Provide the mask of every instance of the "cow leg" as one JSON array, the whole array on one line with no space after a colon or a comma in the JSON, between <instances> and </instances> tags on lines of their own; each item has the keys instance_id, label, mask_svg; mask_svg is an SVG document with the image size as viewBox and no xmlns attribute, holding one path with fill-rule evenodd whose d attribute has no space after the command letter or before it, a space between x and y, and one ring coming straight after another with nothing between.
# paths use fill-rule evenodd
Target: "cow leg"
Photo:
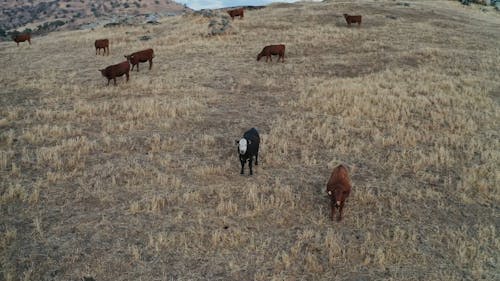
<instances>
[{"instance_id":1,"label":"cow leg","mask_svg":"<svg viewBox=\"0 0 500 281\"><path fill-rule=\"evenodd\" d=\"M339 208L339 215L337 221L341 221L342 219L342 215L344 204L345 201L342 201Z\"/></svg>"},{"instance_id":2,"label":"cow leg","mask_svg":"<svg viewBox=\"0 0 500 281\"><path fill-rule=\"evenodd\" d=\"M108 87L111 79L108 79L108 81L107 85Z\"/></svg>"},{"instance_id":3,"label":"cow leg","mask_svg":"<svg viewBox=\"0 0 500 281\"><path fill-rule=\"evenodd\" d=\"M241 169L240 174L244 175L242 174L244 174L244 170L245 160L241 160L240 158L241 165Z\"/></svg>"},{"instance_id":4,"label":"cow leg","mask_svg":"<svg viewBox=\"0 0 500 281\"><path fill-rule=\"evenodd\" d=\"M129 79L129 72L124 73L126 74L126 80L128 83Z\"/></svg>"},{"instance_id":5,"label":"cow leg","mask_svg":"<svg viewBox=\"0 0 500 281\"><path fill-rule=\"evenodd\" d=\"M137 72L139 72L139 67L140 63L137 63Z\"/></svg>"},{"instance_id":6,"label":"cow leg","mask_svg":"<svg viewBox=\"0 0 500 281\"><path fill-rule=\"evenodd\" d=\"M252 166L252 157L253 159L252 155L249 159L249 165L250 175L253 175Z\"/></svg>"},{"instance_id":7,"label":"cow leg","mask_svg":"<svg viewBox=\"0 0 500 281\"><path fill-rule=\"evenodd\" d=\"M117 85L116 82L116 77L113 78L114 82L115 87Z\"/></svg>"},{"instance_id":8,"label":"cow leg","mask_svg":"<svg viewBox=\"0 0 500 281\"><path fill-rule=\"evenodd\" d=\"M30 39L28 39L29 45L31 45Z\"/></svg>"},{"instance_id":9,"label":"cow leg","mask_svg":"<svg viewBox=\"0 0 500 281\"><path fill-rule=\"evenodd\" d=\"M335 203L333 199L331 199L331 219L333 222L335 215Z\"/></svg>"},{"instance_id":10,"label":"cow leg","mask_svg":"<svg viewBox=\"0 0 500 281\"><path fill-rule=\"evenodd\" d=\"M135 65L133 64L132 63L132 68L129 70L133 71Z\"/></svg>"},{"instance_id":11,"label":"cow leg","mask_svg":"<svg viewBox=\"0 0 500 281\"><path fill-rule=\"evenodd\" d=\"M96 55L98 55L98 48L96 48Z\"/></svg>"},{"instance_id":12,"label":"cow leg","mask_svg":"<svg viewBox=\"0 0 500 281\"><path fill-rule=\"evenodd\" d=\"M258 151L256 153L256 157L255 164L257 167L258 163ZM258 148L256 149L258 150Z\"/></svg>"},{"instance_id":13,"label":"cow leg","mask_svg":"<svg viewBox=\"0 0 500 281\"><path fill-rule=\"evenodd\" d=\"M152 69L152 65L153 63L151 58L149 61L149 69L150 71Z\"/></svg>"}]
</instances>

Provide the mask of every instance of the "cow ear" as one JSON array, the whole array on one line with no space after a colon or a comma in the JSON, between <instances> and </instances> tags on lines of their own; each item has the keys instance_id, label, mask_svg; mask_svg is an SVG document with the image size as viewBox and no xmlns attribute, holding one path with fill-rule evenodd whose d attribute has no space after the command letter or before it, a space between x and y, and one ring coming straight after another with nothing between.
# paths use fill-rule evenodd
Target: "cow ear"
<instances>
[{"instance_id":1,"label":"cow ear","mask_svg":"<svg viewBox=\"0 0 500 281\"><path fill-rule=\"evenodd\" d=\"M239 144L239 141L237 140L234 141L236 142L234 143Z\"/></svg>"}]
</instances>

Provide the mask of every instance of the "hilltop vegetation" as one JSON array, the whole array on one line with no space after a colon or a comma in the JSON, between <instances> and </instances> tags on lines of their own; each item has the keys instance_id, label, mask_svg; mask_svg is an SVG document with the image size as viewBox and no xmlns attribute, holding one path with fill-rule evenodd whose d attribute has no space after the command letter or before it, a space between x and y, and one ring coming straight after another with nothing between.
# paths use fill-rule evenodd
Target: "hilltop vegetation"
<instances>
[{"instance_id":1,"label":"hilltop vegetation","mask_svg":"<svg viewBox=\"0 0 500 281\"><path fill-rule=\"evenodd\" d=\"M159 25L124 26L52 33L32 40L32 45L1 42L0 49L3 64L0 74L0 280L79 280L86 275L98 281L146 280L499 280L499 239L500 95L500 18L496 12L484 12L456 1L408 1L409 7L394 1L357 2L276 4L263 9L247 11L243 20L233 20L236 32L223 36L205 37L210 19L196 14L164 18ZM330 221L326 185L333 167L342 162L349 166L353 185L341 223ZM124 60L124 54L151 47L156 51L152 71L143 64L139 73L132 72L128 84L122 76L113 87L97 70ZM259 160L253 176L241 176L235 141L250 127L258 128L261 138ZM285 63L256 61L257 55L266 44L286 44ZM110 38L110 56L96 56L93 45L97 38ZM363 15L363 25L347 28L342 13ZM145 35L152 36L150 41L138 40Z\"/></svg>"},{"instance_id":2,"label":"hilltop vegetation","mask_svg":"<svg viewBox=\"0 0 500 281\"><path fill-rule=\"evenodd\" d=\"M119 16L126 15L142 15L151 13L178 14L190 9L171 0L114 0L110 1L98 0L54 0L50 1L44 0L18 0L14 1L6 0L0 0L0 30L4 30L23 29L28 28L34 31L40 26L47 25L54 22L62 22L68 28L74 28L85 23L92 23L104 19L108 19Z\"/></svg>"}]
</instances>

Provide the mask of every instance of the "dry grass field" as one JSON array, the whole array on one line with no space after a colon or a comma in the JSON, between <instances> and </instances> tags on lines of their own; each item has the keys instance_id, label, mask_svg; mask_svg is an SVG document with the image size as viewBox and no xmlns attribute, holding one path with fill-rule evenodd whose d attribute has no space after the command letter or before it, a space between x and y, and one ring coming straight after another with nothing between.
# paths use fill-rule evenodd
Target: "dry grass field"
<instances>
[{"instance_id":1,"label":"dry grass field","mask_svg":"<svg viewBox=\"0 0 500 281\"><path fill-rule=\"evenodd\" d=\"M500 14L463 6L457 1L409 1L409 8L392 1L346 3L275 4L261 10L247 11L243 20L234 20L238 33L220 37L201 36L207 31L208 19L193 15L165 18L160 25L52 33L16 47L14 42L0 43L0 101L0 280L80 280L86 275L98 281L119 280L500 280L500 32ZM347 202L343 222L330 221L326 184L332 168L341 162L349 165L354 188ZM124 76L117 79L118 86L107 86L98 69L124 60L123 54L150 47L156 52L152 71L143 63L126 84ZM262 137L260 159L253 176L240 176L235 141L250 127L257 127ZM255 61L263 46L280 43L287 45L286 63ZM110 57L95 56L94 39L106 37L111 40ZM342 13L363 14L363 26L347 28ZM152 41L138 41L138 36L152 35Z\"/></svg>"}]
</instances>

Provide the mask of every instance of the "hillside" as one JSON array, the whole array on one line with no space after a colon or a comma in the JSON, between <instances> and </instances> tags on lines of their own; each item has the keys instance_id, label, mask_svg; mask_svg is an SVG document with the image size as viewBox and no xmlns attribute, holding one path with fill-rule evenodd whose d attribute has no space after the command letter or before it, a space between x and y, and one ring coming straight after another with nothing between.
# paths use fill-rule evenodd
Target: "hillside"
<instances>
[{"instance_id":1,"label":"hillside","mask_svg":"<svg viewBox=\"0 0 500 281\"><path fill-rule=\"evenodd\" d=\"M153 13L166 14L178 14L190 9L172 0L114 0L110 1L100 0L21 0L12 1L8 0L0 0L0 28L4 30L10 30L18 28L28 28L35 30L37 26L47 22L61 21L65 23L65 28L74 28L85 23L92 23L99 20L112 18L117 16L128 15L141 15Z\"/></svg>"},{"instance_id":2,"label":"hillside","mask_svg":"<svg viewBox=\"0 0 500 281\"><path fill-rule=\"evenodd\" d=\"M500 226L500 109L500 16L496 11L484 12L474 5L464 6L457 1L405 1L409 6L393 1L277 4L262 9L247 11L243 20L234 20L235 34L217 37L205 36L210 19L195 14L162 18L160 24L57 32L33 39L32 45L1 41L0 102L0 280L93 280L426 280L499 280ZM342 162L349 166L353 185L342 222L331 221L325 188L333 167ZM156 51L152 71L145 64L125 82L125 77L117 78L117 86L108 86L98 70L124 60L124 54L151 47ZM241 175L235 142L248 128L257 127L262 137L259 161L253 176ZM256 61L257 55L266 44L286 43L286 63ZM110 56L95 56L93 42L99 38L110 38ZM364 15L361 27L347 27L342 13ZM152 37L149 41L138 40L144 34Z\"/></svg>"}]
</instances>

